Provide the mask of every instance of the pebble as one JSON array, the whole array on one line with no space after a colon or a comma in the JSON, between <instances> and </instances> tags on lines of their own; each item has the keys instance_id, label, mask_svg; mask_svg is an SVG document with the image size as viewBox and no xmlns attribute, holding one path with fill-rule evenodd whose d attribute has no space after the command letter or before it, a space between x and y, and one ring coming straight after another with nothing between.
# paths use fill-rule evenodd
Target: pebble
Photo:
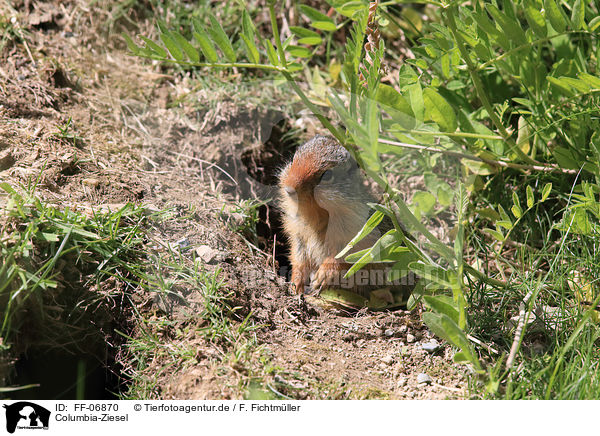
<instances>
[{"instance_id":1,"label":"pebble","mask_svg":"<svg viewBox=\"0 0 600 436\"><path fill-rule=\"evenodd\" d=\"M401 325L398 330L400 332L398 333L403 333L407 332L408 328L406 325Z\"/></svg>"},{"instance_id":2,"label":"pebble","mask_svg":"<svg viewBox=\"0 0 600 436\"><path fill-rule=\"evenodd\" d=\"M391 365L393 363L394 359L392 355L387 355L381 359L383 363L388 364L386 365Z\"/></svg>"},{"instance_id":3,"label":"pebble","mask_svg":"<svg viewBox=\"0 0 600 436\"><path fill-rule=\"evenodd\" d=\"M189 240L185 237L181 239L177 241L176 240L176 244L182 249L188 247L190 244Z\"/></svg>"},{"instance_id":4,"label":"pebble","mask_svg":"<svg viewBox=\"0 0 600 436\"><path fill-rule=\"evenodd\" d=\"M395 332L393 329L387 329L388 330L385 330L384 334L386 335L384 336L390 337L394 336Z\"/></svg>"},{"instance_id":5,"label":"pebble","mask_svg":"<svg viewBox=\"0 0 600 436\"><path fill-rule=\"evenodd\" d=\"M197 256L205 263L208 264L214 263L218 261L223 260L224 256L220 251L214 249L207 245L200 245L195 251Z\"/></svg>"},{"instance_id":6,"label":"pebble","mask_svg":"<svg viewBox=\"0 0 600 436\"><path fill-rule=\"evenodd\" d=\"M422 349L431 354L433 354L440 349L440 344L434 339L433 339L428 342L422 344Z\"/></svg>"},{"instance_id":7,"label":"pebble","mask_svg":"<svg viewBox=\"0 0 600 436\"><path fill-rule=\"evenodd\" d=\"M431 377L427 374L423 373L419 373L417 376L417 384L424 384L431 385L433 381Z\"/></svg>"},{"instance_id":8,"label":"pebble","mask_svg":"<svg viewBox=\"0 0 600 436\"><path fill-rule=\"evenodd\" d=\"M406 337L407 343L411 343L415 342L416 339L414 335L410 333L408 333Z\"/></svg>"},{"instance_id":9,"label":"pebble","mask_svg":"<svg viewBox=\"0 0 600 436\"><path fill-rule=\"evenodd\" d=\"M397 382L397 387L402 388L400 387L404 387L407 383L407 381L408 381L406 377L400 377Z\"/></svg>"}]
</instances>

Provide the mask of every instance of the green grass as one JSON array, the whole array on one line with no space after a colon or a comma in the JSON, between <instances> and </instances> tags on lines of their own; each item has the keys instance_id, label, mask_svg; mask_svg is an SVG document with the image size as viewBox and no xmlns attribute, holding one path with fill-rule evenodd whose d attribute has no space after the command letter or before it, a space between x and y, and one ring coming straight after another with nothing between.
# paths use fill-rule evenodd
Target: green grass
<instances>
[{"instance_id":1,"label":"green grass","mask_svg":"<svg viewBox=\"0 0 600 436\"><path fill-rule=\"evenodd\" d=\"M121 338L115 337L110 340L122 344L120 352L125 377L129 379L129 391L120 394L127 398L158 398L157 382L164 371L180 370L196 364L204 358L196 347L200 342L219 351L214 365L224 368L244 368L235 388L243 394L251 381L264 377L265 360L258 364L262 351L253 332L259 327L252 322L251 315L242 318L230 304L232 293L226 290L220 270L206 272L200 263L170 249L157 253L147 249L149 222L174 219L169 212L149 213L144 207L129 204L116 211L102 213L75 211L50 205L35 195L35 183L17 190L3 182L0 186L5 194L0 198L5 204L0 231L0 291L1 349L4 365L0 372L4 377L9 371L8 362L32 345L65 348L74 347L92 352L106 339L100 329L114 329ZM150 311L139 306L145 295L152 295L160 302ZM198 307L186 305L185 296L194 291L199 292L202 298ZM173 318L168 309L174 302L189 311L188 315ZM161 366L158 372L146 372L151 361L159 361Z\"/></svg>"}]
</instances>

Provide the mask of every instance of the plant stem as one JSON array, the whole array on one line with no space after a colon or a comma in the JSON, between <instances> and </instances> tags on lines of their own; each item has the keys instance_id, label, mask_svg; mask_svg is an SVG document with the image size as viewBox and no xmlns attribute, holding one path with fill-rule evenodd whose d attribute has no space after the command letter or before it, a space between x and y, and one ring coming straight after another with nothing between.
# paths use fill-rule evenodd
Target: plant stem
<instances>
[{"instance_id":1,"label":"plant stem","mask_svg":"<svg viewBox=\"0 0 600 436\"><path fill-rule=\"evenodd\" d=\"M268 1L269 7L269 11L272 29L281 64L286 69L287 64L284 50L282 45L277 23L277 19L274 7L274 1Z\"/></svg>"}]
</instances>

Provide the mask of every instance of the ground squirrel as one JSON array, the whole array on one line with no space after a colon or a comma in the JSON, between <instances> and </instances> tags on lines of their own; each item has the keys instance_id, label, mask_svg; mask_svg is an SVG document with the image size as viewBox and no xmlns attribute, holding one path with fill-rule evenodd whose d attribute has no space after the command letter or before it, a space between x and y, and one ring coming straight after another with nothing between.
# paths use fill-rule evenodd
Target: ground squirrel
<instances>
[{"instance_id":1,"label":"ground squirrel","mask_svg":"<svg viewBox=\"0 0 600 436\"><path fill-rule=\"evenodd\" d=\"M374 211L367 205L377 201L365 185L357 164L348 151L333 138L317 135L297 149L292 161L283 168L279 176L280 194L284 228L291 245L290 259L292 267L292 285L299 294L311 291L318 292L327 287L345 288L365 296L372 290L386 286L384 277L387 272L381 269L382 264L370 264L366 271L371 274L361 274L360 281L355 277L346 279L342 278L351 265L334 258L360 230ZM382 224L353 248L352 252L368 248L391 227L389 222L387 228Z\"/></svg>"}]
</instances>

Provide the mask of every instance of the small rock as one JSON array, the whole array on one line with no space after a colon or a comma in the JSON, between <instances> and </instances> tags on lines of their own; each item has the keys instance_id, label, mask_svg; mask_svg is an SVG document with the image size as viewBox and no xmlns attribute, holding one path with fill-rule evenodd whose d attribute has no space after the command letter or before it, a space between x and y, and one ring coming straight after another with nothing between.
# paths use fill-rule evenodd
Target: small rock
<instances>
[{"instance_id":1,"label":"small rock","mask_svg":"<svg viewBox=\"0 0 600 436\"><path fill-rule=\"evenodd\" d=\"M406 338L407 342L407 343L411 343L415 342L416 339L414 335L410 333L408 333Z\"/></svg>"},{"instance_id":2,"label":"small rock","mask_svg":"<svg viewBox=\"0 0 600 436\"><path fill-rule=\"evenodd\" d=\"M383 363L388 364L386 365L391 365L393 363L394 359L392 355L387 355L381 359Z\"/></svg>"},{"instance_id":3,"label":"small rock","mask_svg":"<svg viewBox=\"0 0 600 436\"><path fill-rule=\"evenodd\" d=\"M176 240L176 245L180 248L182 249L188 247L190 244L189 240L185 237L181 239L177 241Z\"/></svg>"},{"instance_id":4,"label":"small rock","mask_svg":"<svg viewBox=\"0 0 600 436\"><path fill-rule=\"evenodd\" d=\"M422 344L422 349L431 354L433 354L440 349L440 344L434 339L433 339L428 342Z\"/></svg>"},{"instance_id":5,"label":"small rock","mask_svg":"<svg viewBox=\"0 0 600 436\"><path fill-rule=\"evenodd\" d=\"M99 179L93 178L85 178L87 179L83 179L82 182L83 184L92 188L95 188L99 186L101 182L100 181Z\"/></svg>"},{"instance_id":6,"label":"small rock","mask_svg":"<svg viewBox=\"0 0 600 436\"><path fill-rule=\"evenodd\" d=\"M397 387L402 388L400 387L404 387L407 383L407 381L408 381L406 377L400 377L397 382Z\"/></svg>"},{"instance_id":7,"label":"small rock","mask_svg":"<svg viewBox=\"0 0 600 436\"><path fill-rule=\"evenodd\" d=\"M432 378L427 374L423 373L419 373L417 376L417 384L424 384L431 385L433 382Z\"/></svg>"},{"instance_id":8,"label":"small rock","mask_svg":"<svg viewBox=\"0 0 600 436\"><path fill-rule=\"evenodd\" d=\"M207 245L202 245L197 247L195 251L197 256L205 263L209 264L214 263L218 261L223 259L223 254L219 251L214 249Z\"/></svg>"},{"instance_id":9,"label":"small rock","mask_svg":"<svg viewBox=\"0 0 600 436\"><path fill-rule=\"evenodd\" d=\"M386 335L384 336L390 337L394 336L395 332L393 329L387 329L388 330L385 330L384 334Z\"/></svg>"},{"instance_id":10,"label":"small rock","mask_svg":"<svg viewBox=\"0 0 600 436\"><path fill-rule=\"evenodd\" d=\"M0 171L3 171L11 167L15 164L15 160L10 150L7 150L0 152Z\"/></svg>"},{"instance_id":11,"label":"small rock","mask_svg":"<svg viewBox=\"0 0 600 436\"><path fill-rule=\"evenodd\" d=\"M405 325L401 325L398 330L399 333L406 333L408 329L409 328Z\"/></svg>"}]
</instances>

